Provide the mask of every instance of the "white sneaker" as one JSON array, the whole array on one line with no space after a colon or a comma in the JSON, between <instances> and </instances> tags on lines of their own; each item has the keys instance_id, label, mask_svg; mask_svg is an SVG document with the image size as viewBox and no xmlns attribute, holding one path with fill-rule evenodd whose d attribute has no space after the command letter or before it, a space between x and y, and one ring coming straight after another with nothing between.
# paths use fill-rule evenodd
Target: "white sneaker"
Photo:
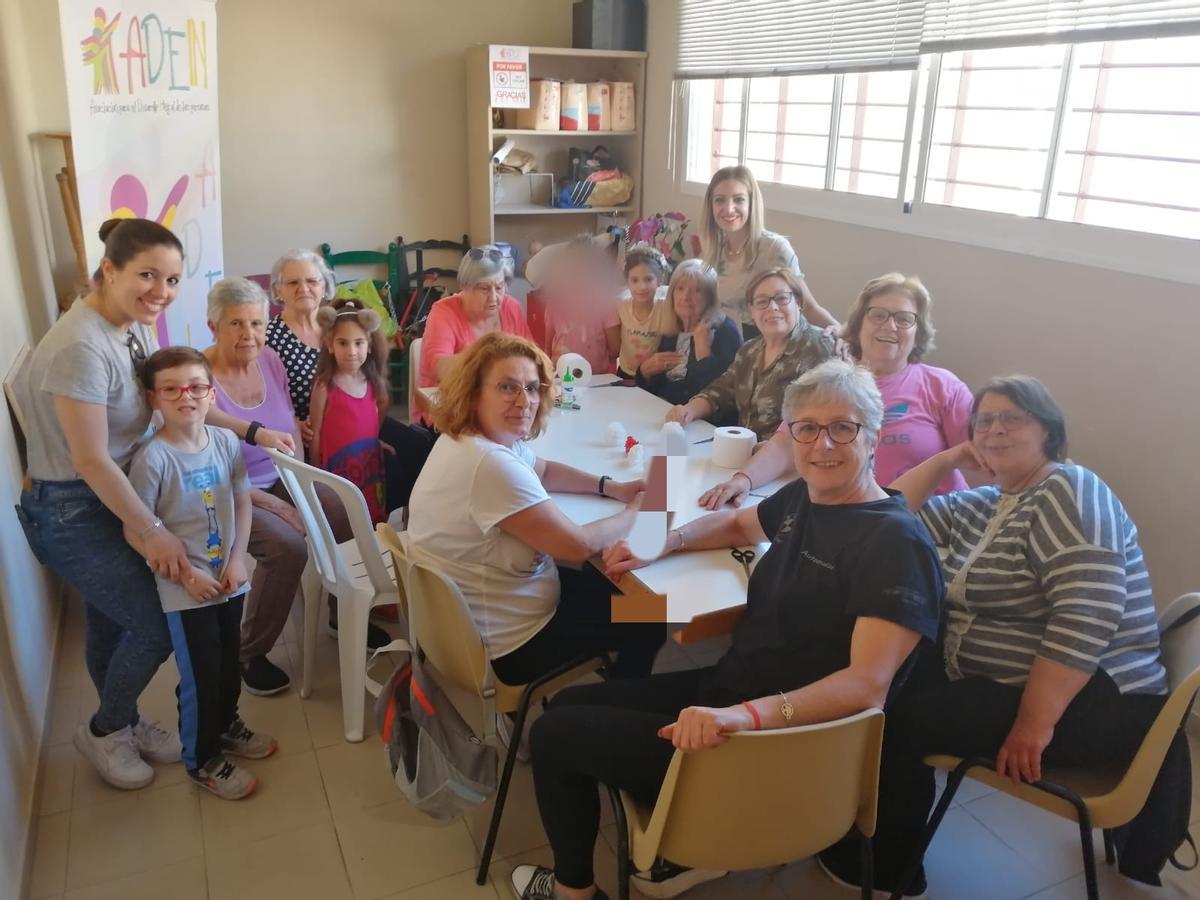
<instances>
[{"instance_id":1,"label":"white sneaker","mask_svg":"<svg viewBox=\"0 0 1200 900\"><path fill-rule=\"evenodd\" d=\"M95 767L98 774L113 787L124 790L134 790L147 786L154 778L154 771L141 757L135 745L132 729L128 726L103 737L96 737L91 731L89 724L85 722L76 729L73 738L74 747Z\"/></svg>"},{"instance_id":2,"label":"white sneaker","mask_svg":"<svg viewBox=\"0 0 1200 900\"><path fill-rule=\"evenodd\" d=\"M132 728L133 740L136 748L143 759L154 763L167 764L181 762L182 746L177 732L164 730L155 720L150 720L143 717Z\"/></svg>"}]
</instances>

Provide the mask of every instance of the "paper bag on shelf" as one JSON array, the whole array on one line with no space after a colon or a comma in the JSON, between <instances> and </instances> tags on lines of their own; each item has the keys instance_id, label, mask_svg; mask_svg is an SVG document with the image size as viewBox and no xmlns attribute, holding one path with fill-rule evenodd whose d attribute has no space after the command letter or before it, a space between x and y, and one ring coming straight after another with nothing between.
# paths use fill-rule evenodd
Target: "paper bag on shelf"
<instances>
[{"instance_id":1,"label":"paper bag on shelf","mask_svg":"<svg viewBox=\"0 0 1200 900\"><path fill-rule=\"evenodd\" d=\"M565 131L588 131L588 84L573 82L564 82L561 86L561 101L559 125L559 129Z\"/></svg>"},{"instance_id":2,"label":"paper bag on shelf","mask_svg":"<svg viewBox=\"0 0 1200 900\"><path fill-rule=\"evenodd\" d=\"M531 130L544 130L553 131L559 128L561 93L562 86L560 82L546 79L535 79L530 82L530 105L528 109L515 109L515 128Z\"/></svg>"},{"instance_id":3,"label":"paper bag on shelf","mask_svg":"<svg viewBox=\"0 0 1200 900\"><path fill-rule=\"evenodd\" d=\"M611 130L611 90L608 82L597 82L587 84L588 127L589 131L604 131Z\"/></svg>"},{"instance_id":4,"label":"paper bag on shelf","mask_svg":"<svg viewBox=\"0 0 1200 900\"><path fill-rule=\"evenodd\" d=\"M615 82L610 85L611 89L612 131L635 131L637 126L635 88L633 83Z\"/></svg>"}]
</instances>

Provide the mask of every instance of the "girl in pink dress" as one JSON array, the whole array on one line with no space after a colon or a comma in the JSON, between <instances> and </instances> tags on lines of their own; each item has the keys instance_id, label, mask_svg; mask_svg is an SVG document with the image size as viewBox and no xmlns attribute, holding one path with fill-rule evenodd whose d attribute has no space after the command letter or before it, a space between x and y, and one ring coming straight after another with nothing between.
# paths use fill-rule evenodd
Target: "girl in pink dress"
<instances>
[{"instance_id":1,"label":"girl in pink dress","mask_svg":"<svg viewBox=\"0 0 1200 900\"><path fill-rule=\"evenodd\" d=\"M379 316L356 300L345 300L320 308L316 316L323 330L322 345L311 396L310 411L313 436L310 453L317 465L355 483L364 494L373 524L386 520L384 468L382 454L385 448L379 438L379 429L388 411L389 401L385 372L386 342L379 328Z\"/></svg>"}]
</instances>

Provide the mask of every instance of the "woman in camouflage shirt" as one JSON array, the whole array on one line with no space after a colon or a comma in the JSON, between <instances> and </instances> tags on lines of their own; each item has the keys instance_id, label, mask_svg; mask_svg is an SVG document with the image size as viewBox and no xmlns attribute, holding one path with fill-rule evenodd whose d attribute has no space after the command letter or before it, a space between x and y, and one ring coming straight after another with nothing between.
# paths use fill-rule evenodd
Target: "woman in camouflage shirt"
<instances>
[{"instance_id":1,"label":"woman in camouflage shirt","mask_svg":"<svg viewBox=\"0 0 1200 900\"><path fill-rule=\"evenodd\" d=\"M741 346L728 370L685 404L672 407L666 419L686 424L696 419L706 419L722 424L736 417L737 424L754 431L760 440L768 440L781 422L781 404L784 388L803 373L830 358L834 352L834 339L806 321L797 303L802 294L798 279L789 268L774 268L751 280L747 290L747 302L752 319L761 334Z\"/></svg>"}]
</instances>

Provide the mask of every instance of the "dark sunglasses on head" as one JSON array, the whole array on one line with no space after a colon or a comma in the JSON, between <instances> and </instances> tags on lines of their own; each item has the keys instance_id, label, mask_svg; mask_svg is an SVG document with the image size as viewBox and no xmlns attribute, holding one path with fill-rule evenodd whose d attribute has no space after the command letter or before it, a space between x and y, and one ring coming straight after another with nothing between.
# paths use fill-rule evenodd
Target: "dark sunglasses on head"
<instances>
[{"instance_id":1,"label":"dark sunglasses on head","mask_svg":"<svg viewBox=\"0 0 1200 900\"><path fill-rule=\"evenodd\" d=\"M134 332L130 331L127 335L126 345L128 350L133 368L134 375L140 379L147 359L147 355L145 349Z\"/></svg>"},{"instance_id":2,"label":"dark sunglasses on head","mask_svg":"<svg viewBox=\"0 0 1200 900\"><path fill-rule=\"evenodd\" d=\"M504 259L504 254L497 248L474 247L469 250L467 254L469 258L475 261L479 261L485 258L498 262Z\"/></svg>"}]
</instances>

